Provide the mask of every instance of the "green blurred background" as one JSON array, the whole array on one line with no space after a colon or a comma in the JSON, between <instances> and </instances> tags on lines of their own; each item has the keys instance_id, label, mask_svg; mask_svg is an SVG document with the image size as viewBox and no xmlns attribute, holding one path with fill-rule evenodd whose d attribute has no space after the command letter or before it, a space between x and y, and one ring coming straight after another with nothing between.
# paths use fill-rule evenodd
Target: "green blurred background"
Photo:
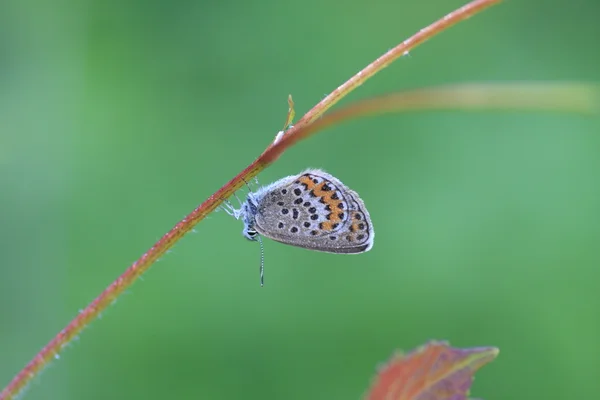
<instances>
[{"instance_id":1,"label":"green blurred background","mask_svg":"<svg viewBox=\"0 0 600 400\"><path fill-rule=\"evenodd\" d=\"M479 372L472 394L487 399L596 399L600 390L600 299L599 288L600 241L600 122L592 117L553 114L424 112L364 119L338 126L294 147L259 177L262 185L310 166L323 168L360 193L369 209L378 235L372 252L355 257L315 253L266 240L266 286L260 289L258 277L259 246L241 237L242 224L221 212L210 215L97 320L29 388L25 399L357 399L366 391L378 365L398 349L411 349L431 339L445 339L460 347L491 345L501 348L500 358ZM287 111L286 96L293 93L298 117L360 68L417 30L462 4L461 0L252 2L244 1L3 1L0 11L0 388L86 305L180 219L253 160L281 128ZM351 95L351 100L408 88L469 81L545 80L600 80L598 44L600 3L594 0L564 1L509 1L461 24L415 50Z\"/></svg>"}]
</instances>

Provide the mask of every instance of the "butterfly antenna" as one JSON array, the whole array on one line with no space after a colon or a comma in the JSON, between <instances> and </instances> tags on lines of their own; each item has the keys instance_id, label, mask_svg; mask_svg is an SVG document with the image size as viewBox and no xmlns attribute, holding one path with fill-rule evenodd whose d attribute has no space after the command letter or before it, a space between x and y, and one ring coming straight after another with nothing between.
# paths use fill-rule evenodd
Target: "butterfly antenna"
<instances>
[{"instance_id":1,"label":"butterfly antenna","mask_svg":"<svg viewBox=\"0 0 600 400\"><path fill-rule=\"evenodd\" d=\"M257 234L257 238L259 242L260 246L260 284L262 288L264 285L264 248L261 236Z\"/></svg>"}]
</instances>

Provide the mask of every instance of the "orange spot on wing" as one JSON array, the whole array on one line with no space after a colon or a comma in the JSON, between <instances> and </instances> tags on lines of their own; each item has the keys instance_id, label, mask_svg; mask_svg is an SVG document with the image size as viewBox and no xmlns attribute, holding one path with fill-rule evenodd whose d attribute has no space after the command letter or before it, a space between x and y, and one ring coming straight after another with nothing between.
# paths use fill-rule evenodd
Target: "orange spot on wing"
<instances>
[{"instance_id":1,"label":"orange spot on wing","mask_svg":"<svg viewBox=\"0 0 600 400\"><path fill-rule=\"evenodd\" d=\"M329 207L331 208L331 212L328 216L328 220L332 222L332 223L339 222L337 223L341 222L341 220L338 215L336 207Z\"/></svg>"},{"instance_id":2,"label":"orange spot on wing","mask_svg":"<svg viewBox=\"0 0 600 400\"><path fill-rule=\"evenodd\" d=\"M364 217L357 213L355 213L351 215L352 221L351 228L350 226L350 231L354 234L360 234L358 233L365 234L367 230L368 232L368 224L365 222ZM360 218L355 217L358 215ZM362 229L361 227L362 224Z\"/></svg>"},{"instance_id":3,"label":"orange spot on wing","mask_svg":"<svg viewBox=\"0 0 600 400\"><path fill-rule=\"evenodd\" d=\"M331 231L333 229L332 224L331 222L327 221L325 222L323 222L320 227L321 227L322 230Z\"/></svg>"},{"instance_id":4,"label":"orange spot on wing","mask_svg":"<svg viewBox=\"0 0 600 400\"><path fill-rule=\"evenodd\" d=\"M300 183L304 184L306 185L308 190L310 190L314 189L316 185L308 175L304 175L299 178Z\"/></svg>"},{"instance_id":5,"label":"orange spot on wing","mask_svg":"<svg viewBox=\"0 0 600 400\"><path fill-rule=\"evenodd\" d=\"M322 190L322 187L327 183L324 181L320 183L315 185L313 182L313 191L316 197L325 197L328 192Z\"/></svg>"},{"instance_id":6,"label":"orange spot on wing","mask_svg":"<svg viewBox=\"0 0 600 400\"><path fill-rule=\"evenodd\" d=\"M320 228L323 230L330 231L337 228L339 224L340 223L329 221L325 221L320 224Z\"/></svg>"}]
</instances>

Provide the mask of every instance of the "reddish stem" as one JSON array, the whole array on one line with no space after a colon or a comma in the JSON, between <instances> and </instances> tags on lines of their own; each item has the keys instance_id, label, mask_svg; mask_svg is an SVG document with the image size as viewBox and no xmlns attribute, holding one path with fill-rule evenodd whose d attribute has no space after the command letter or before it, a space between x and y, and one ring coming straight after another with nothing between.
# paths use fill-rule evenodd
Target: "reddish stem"
<instances>
[{"instance_id":1,"label":"reddish stem","mask_svg":"<svg viewBox=\"0 0 600 400\"><path fill-rule=\"evenodd\" d=\"M200 205L168 232L111 284L44 347L14 378L0 394L0 400L12 399L42 370L44 366L60 352L64 346L76 336L142 274L159 258L200 221L217 207L224 199L230 196L243 185L244 180L248 181L273 162L289 147L314 132L310 127L312 123L345 96L379 71L418 45L453 25L501 1L502 0L474 0L420 31L383 55L335 90L314 107L291 128L287 132L279 142L272 144L251 164Z\"/></svg>"}]
</instances>

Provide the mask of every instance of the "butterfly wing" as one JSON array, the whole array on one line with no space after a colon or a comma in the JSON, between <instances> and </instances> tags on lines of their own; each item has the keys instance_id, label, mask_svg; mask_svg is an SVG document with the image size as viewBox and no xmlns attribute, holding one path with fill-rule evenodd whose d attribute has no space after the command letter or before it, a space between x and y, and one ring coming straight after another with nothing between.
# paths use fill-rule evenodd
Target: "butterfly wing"
<instances>
[{"instance_id":1,"label":"butterfly wing","mask_svg":"<svg viewBox=\"0 0 600 400\"><path fill-rule=\"evenodd\" d=\"M370 217L360 197L336 178L321 170L308 170L296 176L288 177L274 183L259 201L255 222L255 228L262 235L277 241L299 247L326 252L351 254L364 252L370 250L373 244L374 233Z\"/></svg>"}]
</instances>

